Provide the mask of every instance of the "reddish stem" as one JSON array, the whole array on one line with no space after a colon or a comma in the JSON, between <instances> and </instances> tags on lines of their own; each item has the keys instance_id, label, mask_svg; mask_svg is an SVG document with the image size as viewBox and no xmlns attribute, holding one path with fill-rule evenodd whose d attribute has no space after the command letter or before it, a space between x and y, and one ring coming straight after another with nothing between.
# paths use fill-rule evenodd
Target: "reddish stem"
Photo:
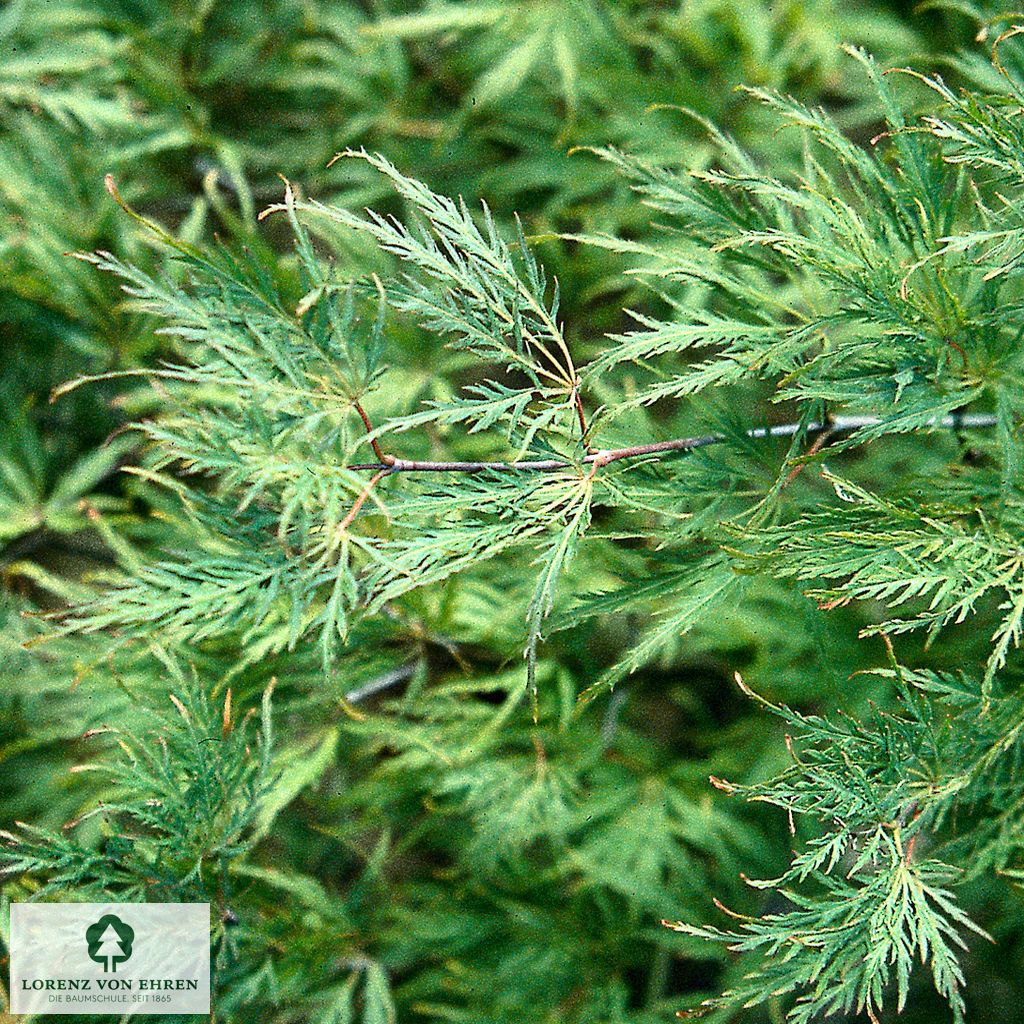
<instances>
[{"instance_id":1,"label":"reddish stem","mask_svg":"<svg viewBox=\"0 0 1024 1024\"><path fill-rule=\"evenodd\" d=\"M368 435L370 435L370 444L375 454L381 463L388 464L392 461L392 457L385 454L381 448L377 440L373 435L373 426L367 414L359 401L353 399L353 406L361 418Z\"/></svg>"},{"instance_id":2,"label":"reddish stem","mask_svg":"<svg viewBox=\"0 0 1024 1024\"><path fill-rule=\"evenodd\" d=\"M370 479L357 498L349 511L339 525L339 529L344 532L355 519L363 505L370 495L376 484L384 477L388 475L393 471L389 468L384 468L379 471Z\"/></svg>"}]
</instances>

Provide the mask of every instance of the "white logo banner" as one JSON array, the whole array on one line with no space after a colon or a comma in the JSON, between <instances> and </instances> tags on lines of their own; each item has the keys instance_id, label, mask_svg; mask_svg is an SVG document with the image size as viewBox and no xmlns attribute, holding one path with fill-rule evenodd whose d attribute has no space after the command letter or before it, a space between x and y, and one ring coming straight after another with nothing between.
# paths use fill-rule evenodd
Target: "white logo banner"
<instances>
[{"instance_id":1,"label":"white logo banner","mask_svg":"<svg viewBox=\"0 0 1024 1024\"><path fill-rule=\"evenodd\" d=\"M120 903L17 903L11 905L10 938L10 1007L13 1014L175 1014L208 1013L210 1008L210 912L208 903L166 904Z\"/></svg>"}]
</instances>

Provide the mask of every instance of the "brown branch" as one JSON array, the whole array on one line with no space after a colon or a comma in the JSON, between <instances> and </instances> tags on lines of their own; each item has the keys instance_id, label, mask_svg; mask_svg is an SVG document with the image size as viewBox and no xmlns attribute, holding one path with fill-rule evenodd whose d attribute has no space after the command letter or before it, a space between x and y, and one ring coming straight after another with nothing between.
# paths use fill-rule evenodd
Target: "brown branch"
<instances>
[{"instance_id":1,"label":"brown branch","mask_svg":"<svg viewBox=\"0 0 1024 1024\"><path fill-rule=\"evenodd\" d=\"M809 463L806 461L818 453L833 431L830 426L821 432L808 450L802 461L790 470L780 488L780 491L788 487L793 481L806 467Z\"/></svg>"},{"instance_id":2,"label":"brown branch","mask_svg":"<svg viewBox=\"0 0 1024 1024\"><path fill-rule=\"evenodd\" d=\"M582 402L578 387L574 386L573 391L573 395L577 417L581 431L581 440L586 442L587 426L586 419Z\"/></svg>"},{"instance_id":3,"label":"brown branch","mask_svg":"<svg viewBox=\"0 0 1024 1024\"><path fill-rule=\"evenodd\" d=\"M375 455L382 464L389 465L392 459L392 457L383 452L377 440L373 435L374 428L367 414L358 399L353 399L353 406L361 418L363 422L368 435L370 435L370 443Z\"/></svg>"},{"instance_id":4,"label":"brown branch","mask_svg":"<svg viewBox=\"0 0 1024 1024\"><path fill-rule=\"evenodd\" d=\"M378 482L393 470L386 466L376 473L368 482L361 492L344 518L339 524L338 530L345 531L354 520L365 502Z\"/></svg>"},{"instance_id":5,"label":"brown branch","mask_svg":"<svg viewBox=\"0 0 1024 1024\"><path fill-rule=\"evenodd\" d=\"M506 461L427 461L402 459L382 454L378 463L359 464L348 467L352 471L446 473L517 472L556 472L570 469L580 464L561 459ZM676 451L691 450L723 442L728 439L720 434L680 438L621 448L590 451L580 460L581 464L602 466L621 460ZM880 418L871 416L836 416L826 422L809 424L789 423L750 429L745 435L754 438L793 436L802 429L809 435L824 435L811 451L816 451L827 436L836 433L849 433L881 422ZM992 427L996 421L994 415L986 413L958 413L935 418L932 427L953 429Z\"/></svg>"},{"instance_id":6,"label":"brown branch","mask_svg":"<svg viewBox=\"0 0 1024 1024\"><path fill-rule=\"evenodd\" d=\"M395 472L439 472L470 473L492 471L553 472L573 468L574 463L560 459L508 461L422 461L393 458L388 462L380 464L365 464L350 466L350 470L375 470L389 469ZM691 449L715 443L721 440L718 436L707 436L676 439L618 449L598 450L590 453L581 460L584 465L605 465L619 460L670 451Z\"/></svg>"}]
</instances>

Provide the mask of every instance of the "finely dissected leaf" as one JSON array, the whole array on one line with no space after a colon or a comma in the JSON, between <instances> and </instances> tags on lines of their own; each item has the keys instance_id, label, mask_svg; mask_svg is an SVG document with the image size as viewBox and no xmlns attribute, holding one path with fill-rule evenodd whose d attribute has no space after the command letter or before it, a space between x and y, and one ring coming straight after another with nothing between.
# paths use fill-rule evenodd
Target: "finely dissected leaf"
<instances>
[{"instance_id":1,"label":"finely dissected leaf","mask_svg":"<svg viewBox=\"0 0 1024 1024\"><path fill-rule=\"evenodd\" d=\"M217 1020L380 1024L425 1019L475 1024L647 1024L709 997L717 1020L936 1015L928 986L962 1019L966 992L993 1017L1016 996L1013 938L1024 849L1024 717L1019 698L1022 579L1022 34L1012 14L987 4L934 4L916 21L884 0L668 4L631 0L358 4L344 0L179 4L16 0L0 9L0 327L4 340L0 416L0 805L5 898L208 900ZM712 925L713 895L734 915L725 931ZM882 71L911 59L928 73ZM1002 940L993 956L976 920Z\"/></svg>"}]
</instances>

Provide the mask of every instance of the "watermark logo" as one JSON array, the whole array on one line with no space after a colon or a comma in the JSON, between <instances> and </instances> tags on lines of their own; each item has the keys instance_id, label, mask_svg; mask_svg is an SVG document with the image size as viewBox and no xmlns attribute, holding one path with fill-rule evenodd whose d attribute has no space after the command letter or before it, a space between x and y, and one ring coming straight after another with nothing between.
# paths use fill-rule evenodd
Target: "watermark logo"
<instances>
[{"instance_id":1,"label":"watermark logo","mask_svg":"<svg viewBox=\"0 0 1024 1024\"><path fill-rule=\"evenodd\" d=\"M12 1014L208 1014L210 1009L210 904L138 904L26 903L10 905L10 1007Z\"/></svg>"},{"instance_id":2,"label":"watermark logo","mask_svg":"<svg viewBox=\"0 0 1024 1024\"><path fill-rule=\"evenodd\" d=\"M106 914L86 929L85 936L88 947L88 953L91 959L103 965L105 971L116 972L118 963L126 962L131 956L134 937L134 930L117 916L112 914Z\"/></svg>"}]
</instances>

